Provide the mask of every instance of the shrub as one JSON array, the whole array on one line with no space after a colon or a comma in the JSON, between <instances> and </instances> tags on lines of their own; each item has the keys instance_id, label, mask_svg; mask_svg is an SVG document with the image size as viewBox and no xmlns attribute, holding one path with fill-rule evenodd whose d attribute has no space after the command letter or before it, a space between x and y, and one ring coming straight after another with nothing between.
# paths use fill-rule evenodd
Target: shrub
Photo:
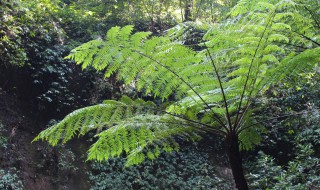
<instances>
[{"instance_id":1,"label":"shrub","mask_svg":"<svg viewBox=\"0 0 320 190\"><path fill-rule=\"evenodd\" d=\"M291 161L289 161L288 165L284 166L277 165L272 157L261 152L256 162L249 171L252 171L249 176L249 180L251 181L251 186L255 189L269 189L275 190L279 189L292 190L290 189L299 190L316 190L320 185L320 159L314 155L313 148L311 144L298 145L299 150L298 155Z\"/></svg>"},{"instance_id":2,"label":"shrub","mask_svg":"<svg viewBox=\"0 0 320 190\"><path fill-rule=\"evenodd\" d=\"M230 182L216 175L216 171L213 165L209 163L209 157L208 153L203 152L194 146L188 149L184 148L180 152L176 152L171 155L165 154L154 160L146 160L143 164L126 168L124 168L125 162L124 158L119 158L111 159L105 162L93 162L92 167L93 171L88 174L92 184L91 190L116 189L120 189L124 190L129 189L141 189L145 190L150 189L154 190L159 189L191 189L195 190L200 189L205 189L230 190Z\"/></svg>"},{"instance_id":3,"label":"shrub","mask_svg":"<svg viewBox=\"0 0 320 190\"><path fill-rule=\"evenodd\" d=\"M18 176L19 175L15 174L15 168L12 168L13 172L13 173L9 171L1 170L0 171L0 189L5 190L23 190L23 186L22 182Z\"/></svg>"}]
</instances>

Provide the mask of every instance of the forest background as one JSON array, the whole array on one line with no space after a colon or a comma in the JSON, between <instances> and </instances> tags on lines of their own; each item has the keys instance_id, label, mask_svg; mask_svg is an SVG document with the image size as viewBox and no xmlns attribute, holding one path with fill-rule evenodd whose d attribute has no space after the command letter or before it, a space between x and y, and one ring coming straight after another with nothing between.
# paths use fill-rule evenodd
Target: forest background
<instances>
[{"instance_id":1,"label":"forest background","mask_svg":"<svg viewBox=\"0 0 320 190\"><path fill-rule=\"evenodd\" d=\"M1 152L0 188L5 189L170 189L231 189L234 185L231 170L225 153L223 140L217 135L198 142L182 142L179 153L163 154L155 160L147 160L140 165L124 168L125 158L116 158L103 162L86 162L86 151L95 140L95 132L89 133L83 138L71 141L69 144L52 147L43 143L31 143L38 133L61 119L75 109L99 103L107 99L119 99L123 95L157 102L161 101L152 95L139 92L131 85L126 85L124 81L118 81L115 75L105 80L103 71L98 72L89 67L83 70L71 60L64 59L72 49L91 40L105 38L106 32L114 26L134 25L134 32L151 31L154 36L165 35L169 29L178 25L182 30L179 34L184 44L199 52L201 40L209 29L230 21L230 11L242 3L255 5L260 1L219 1L207 0L153 1L147 0L139 1L39 0L1 0L0 5L0 117L0 140ZM254 100L255 113L260 116L261 126L251 140L257 142L253 148L242 152L246 177L252 189L317 189L320 185L319 155L320 151L319 142L320 131L319 124L319 70L316 64L311 70L303 69L297 70L280 81L274 84L258 98ZM306 10L310 15L315 31L310 42L305 44L291 43L281 44L286 48L297 52L319 47L319 2L308 0Z\"/></svg>"}]
</instances>

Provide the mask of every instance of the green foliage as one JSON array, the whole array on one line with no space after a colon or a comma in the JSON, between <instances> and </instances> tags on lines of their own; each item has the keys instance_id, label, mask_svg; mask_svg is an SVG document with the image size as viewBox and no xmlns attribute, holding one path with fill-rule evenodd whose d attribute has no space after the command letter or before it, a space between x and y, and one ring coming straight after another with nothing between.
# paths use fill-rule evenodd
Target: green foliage
<instances>
[{"instance_id":1,"label":"green foliage","mask_svg":"<svg viewBox=\"0 0 320 190\"><path fill-rule=\"evenodd\" d=\"M130 84L134 79L135 85L139 91L144 91L146 94L151 93L163 99L167 98L175 91L177 94L182 93L186 93L184 89L188 88L187 83L182 83L178 80L176 80L176 75L172 71L180 69L186 75L185 78L189 77L193 78L189 81L203 80L204 76L198 79L192 74L190 69L184 64L192 65L193 63L198 61L195 56L195 52L177 43L171 43L169 39L165 37L154 37L148 40L143 40L150 35L150 33L144 32L139 32L133 35L130 34L133 29L133 26L128 26L121 29L117 27L112 28L107 34L106 39L109 39L105 42L100 40L93 40L75 49L73 54L72 54L66 58L73 58L77 63L81 63L83 68L87 68L88 66L92 66L97 70L102 70L106 68L110 68L106 71L105 76L110 77L113 73L117 73L117 79L124 80L125 84ZM194 69L201 68L201 64L196 64ZM153 61L155 60L161 60L161 62ZM139 60L139 64L135 63ZM181 92L177 91L179 88Z\"/></svg>"},{"instance_id":2,"label":"green foliage","mask_svg":"<svg viewBox=\"0 0 320 190\"><path fill-rule=\"evenodd\" d=\"M297 139L304 144L312 144L315 148L317 154L319 150L318 145L319 142L318 137L319 132L318 128L319 124L319 112L318 108L320 104L319 99L319 75L316 67L313 71L295 76L291 75L285 79L283 84L277 85L268 90L266 97L254 105L260 106L259 119L269 132L262 135L262 142L259 148L276 159L278 163L285 164L296 155L297 149L296 143ZM275 118L271 120L270 118Z\"/></svg>"},{"instance_id":3,"label":"green foliage","mask_svg":"<svg viewBox=\"0 0 320 190\"><path fill-rule=\"evenodd\" d=\"M74 164L76 159L76 157L74 153L69 149L65 147L59 147L58 167L59 173L64 173L70 175L71 173L75 173L78 169ZM63 180L68 180L64 178L66 177L62 177L65 179Z\"/></svg>"},{"instance_id":4,"label":"green foliage","mask_svg":"<svg viewBox=\"0 0 320 190\"><path fill-rule=\"evenodd\" d=\"M161 155L158 159L152 161L148 160L142 164L124 169L125 159L121 158L111 159L105 162L95 162L91 164L93 171L88 174L92 184L91 190L108 189L122 189L126 190L133 189L210 189L229 190L231 186L230 182L216 175L216 170L209 161L209 155L193 146L188 146L188 148L183 148L180 153L174 152L170 155L166 154Z\"/></svg>"},{"instance_id":5,"label":"green foliage","mask_svg":"<svg viewBox=\"0 0 320 190\"><path fill-rule=\"evenodd\" d=\"M314 155L314 151L312 145L308 144L298 144L299 149L298 154L293 160L288 163L288 166L284 167L279 166L274 163L274 159L270 156L260 153L255 166L251 170L250 179L252 182L252 187L256 189L294 189L298 190L311 189L316 189L320 184L320 172L319 167L320 159Z\"/></svg>"},{"instance_id":6,"label":"green foliage","mask_svg":"<svg viewBox=\"0 0 320 190\"><path fill-rule=\"evenodd\" d=\"M108 128L97 135L98 141L90 148L88 156L89 160L95 159L100 161L107 160L112 157L119 156L125 151L128 155L127 165L131 165L141 163L146 158L153 159L159 156L161 151L170 152L174 150L178 150L178 145L172 135L179 137L193 139L198 138L192 126L179 118L175 118L170 115L157 115L157 106L151 102L146 102L140 99L134 101L127 97L124 97L118 101L108 100L101 104L80 109L73 112L67 116L64 120L40 133L34 141L42 139L47 141L54 146L60 142L64 143L73 138L77 134L81 136L92 130L100 130L103 128Z\"/></svg>"},{"instance_id":7,"label":"green foliage","mask_svg":"<svg viewBox=\"0 0 320 190\"><path fill-rule=\"evenodd\" d=\"M26 54L23 48L21 48L22 44L22 40L20 36L19 35L23 32L21 27L17 23L14 17L17 13L13 6L17 6L20 2L21 1L9 1L5 0L0 2L0 18L1 22L0 27L0 52L1 62L2 62L0 66L13 64L11 65L19 65L19 66L23 65L26 59Z\"/></svg>"},{"instance_id":8,"label":"green foliage","mask_svg":"<svg viewBox=\"0 0 320 190\"><path fill-rule=\"evenodd\" d=\"M76 2L66 0L62 0L64 11L61 12L61 16L64 20L63 25L66 25L68 36L78 37L85 36L102 36L104 35L100 32L106 28L117 25L121 26L129 24L134 24L139 31L151 31L158 34L178 23L186 21L185 13L189 11L190 16L189 20L207 22L213 23L222 20L223 16L229 9L234 1L226 0L164 0L160 1L138 0L129 1L124 0L112 1L108 2L100 1L80 0ZM67 25L70 24L76 28L73 30Z\"/></svg>"},{"instance_id":9,"label":"green foliage","mask_svg":"<svg viewBox=\"0 0 320 190\"><path fill-rule=\"evenodd\" d=\"M57 45L51 47L40 44L36 46L38 53L32 57L32 63L24 72L30 73L31 83L32 87L35 88L34 93L30 95L37 99L35 101L37 104L39 110L48 110L48 112L64 112L64 110L68 110L75 105L82 105L88 102L88 98L90 95L90 89L94 79L90 80L92 76L89 70L79 75L80 69L75 67L72 62L63 59L69 49L67 46ZM69 83L74 80L75 84Z\"/></svg>"},{"instance_id":10,"label":"green foliage","mask_svg":"<svg viewBox=\"0 0 320 190\"><path fill-rule=\"evenodd\" d=\"M48 38L52 38L54 35L61 43L64 36L63 32L56 22L51 14L54 15L57 10L57 4L48 1L38 0L34 1L26 0L28 1L17 0L11 1L5 0L0 3L1 6L0 11L1 15L0 28L0 43L1 67L11 65L16 65L21 66L30 61L30 53L33 53L35 47L30 48L35 45L34 41L41 39L44 41Z\"/></svg>"},{"instance_id":11,"label":"green foliage","mask_svg":"<svg viewBox=\"0 0 320 190\"><path fill-rule=\"evenodd\" d=\"M8 139L5 134L6 130L5 127L1 121L0 119L0 148L2 148L7 149L8 147Z\"/></svg>"},{"instance_id":12,"label":"green foliage","mask_svg":"<svg viewBox=\"0 0 320 190\"><path fill-rule=\"evenodd\" d=\"M251 172L250 177L252 182L252 186L256 189L317 189L320 181L319 176L319 134L319 105L319 87L318 80L317 68L309 73L304 73L298 76L290 76L285 83L280 86L275 87L269 91L269 101L266 105L267 109L263 114L273 118L283 112L288 112L287 116L282 117L278 117L273 121L266 121L266 125L269 133L262 136L264 140L259 148L267 154L260 153L257 160L253 163L251 163L249 168Z\"/></svg>"},{"instance_id":13,"label":"green foliage","mask_svg":"<svg viewBox=\"0 0 320 190\"><path fill-rule=\"evenodd\" d=\"M1 169L0 172L0 188L4 190L10 190L14 189L17 190L21 190L23 189L23 185L21 180L20 179L17 174L11 172L15 172L15 170L13 167L12 171L6 171Z\"/></svg>"},{"instance_id":14,"label":"green foliage","mask_svg":"<svg viewBox=\"0 0 320 190\"><path fill-rule=\"evenodd\" d=\"M87 23L94 25L99 21L85 20L80 13L67 9L61 7L61 1L33 0L15 0L13 1L1 1L0 15L1 19L0 24L0 71L2 74L0 77L1 87L8 92L13 92L18 96L29 101L33 106L31 109L43 111L54 112L58 115L68 113L76 105L88 105L91 87L95 81L90 71L79 73L81 70L69 61L63 59L69 51L82 41L90 40L94 37L88 34L92 31L83 25ZM73 30L71 33L69 29L76 30L76 26L81 28L80 34L76 35ZM75 18L80 17L69 24L67 18ZM18 65L22 67L11 67ZM74 80L74 84L69 82ZM107 29L103 28L103 31Z\"/></svg>"},{"instance_id":15,"label":"green foliage","mask_svg":"<svg viewBox=\"0 0 320 190\"><path fill-rule=\"evenodd\" d=\"M203 38L202 49L197 52L169 36L181 28L177 28L167 36L150 37L150 32L137 32L132 34L133 26L119 27L113 27L107 33L105 39L92 40L76 48L65 58L75 60L83 69L91 67L99 71L105 71L105 77L116 76L118 80L135 87L137 91L162 99L164 106L151 105L141 100L134 101L126 97L119 101L107 101L103 104L80 109L70 114L62 121L39 134L35 140L45 140L54 145L60 142L64 143L72 138L76 134L81 136L94 129L98 129L98 139L92 146L89 151L88 159L105 160L126 153L127 159L126 165L139 164L147 157L151 159L158 157L161 151L170 152L178 148L175 138L194 139L195 134L201 135L201 132L225 136L228 144L228 139L239 139L245 149L250 149L261 140L256 134L264 130L257 128L254 110L250 107L253 101L264 93L270 86L283 80L290 74L311 71L320 60L320 48L316 36L320 32L315 23L316 19L303 8L310 5L297 1L255 1L241 0L230 13L230 19L224 24L210 28ZM145 110L140 111L143 106Z\"/></svg>"}]
</instances>

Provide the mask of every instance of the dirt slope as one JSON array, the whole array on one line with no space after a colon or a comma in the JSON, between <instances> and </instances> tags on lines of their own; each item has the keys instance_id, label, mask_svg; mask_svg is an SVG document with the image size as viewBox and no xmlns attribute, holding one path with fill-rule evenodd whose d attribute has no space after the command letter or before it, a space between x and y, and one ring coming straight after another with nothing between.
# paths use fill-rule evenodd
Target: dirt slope
<instances>
[{"instance_id":1,"label":"dirt slope","mask_svg":"<svg viewBox=\"0 0 320 190\"><path fill-rule=\"evenodd\" d=\"M73 189L82 190L89 189L89 184L85 174L86 166L83 162L84 158L78 155L76 155L68 148L53 148L48 146L44 143L31 143L32 140L41 129L45 128L45 123L34 115L23 102L19 102L16 96L8 94L1 89L0 90L0 126L1 124L0 135L4 140L0 149L0 169L7 171L14 171L13 168L16 168L16 172L22 181L25 189L28 190L46 190Z\"/></svg>"}]
</instances>

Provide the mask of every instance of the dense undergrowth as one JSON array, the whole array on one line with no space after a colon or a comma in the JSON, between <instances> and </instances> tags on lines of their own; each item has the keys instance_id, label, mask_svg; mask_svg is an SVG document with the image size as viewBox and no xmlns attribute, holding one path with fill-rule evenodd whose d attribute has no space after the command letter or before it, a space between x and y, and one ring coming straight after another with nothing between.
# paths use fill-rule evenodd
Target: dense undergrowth
<instances>
[{"instance_id":1,"label":"dense undergrowth","mask_svg":"<svg viewBox=\"0 0 320 190\"><path fill-rule=\"evenodd\" d=\"M205 152L193 145L172 154L165 154L158 159L151 161L147 161L140 165L127 168L125 168L125 158L117 158L104 162L93 162L91 165L93 170L88 174L92 184L91 190L110 189L150 189L206 189L225 190L230 189L232 185L229 179L225 179L226 176L221 177L223 172L219 171L218 164L214 165L212 163L212 159L207 152Z\"/></svg>"}]
</instances>

